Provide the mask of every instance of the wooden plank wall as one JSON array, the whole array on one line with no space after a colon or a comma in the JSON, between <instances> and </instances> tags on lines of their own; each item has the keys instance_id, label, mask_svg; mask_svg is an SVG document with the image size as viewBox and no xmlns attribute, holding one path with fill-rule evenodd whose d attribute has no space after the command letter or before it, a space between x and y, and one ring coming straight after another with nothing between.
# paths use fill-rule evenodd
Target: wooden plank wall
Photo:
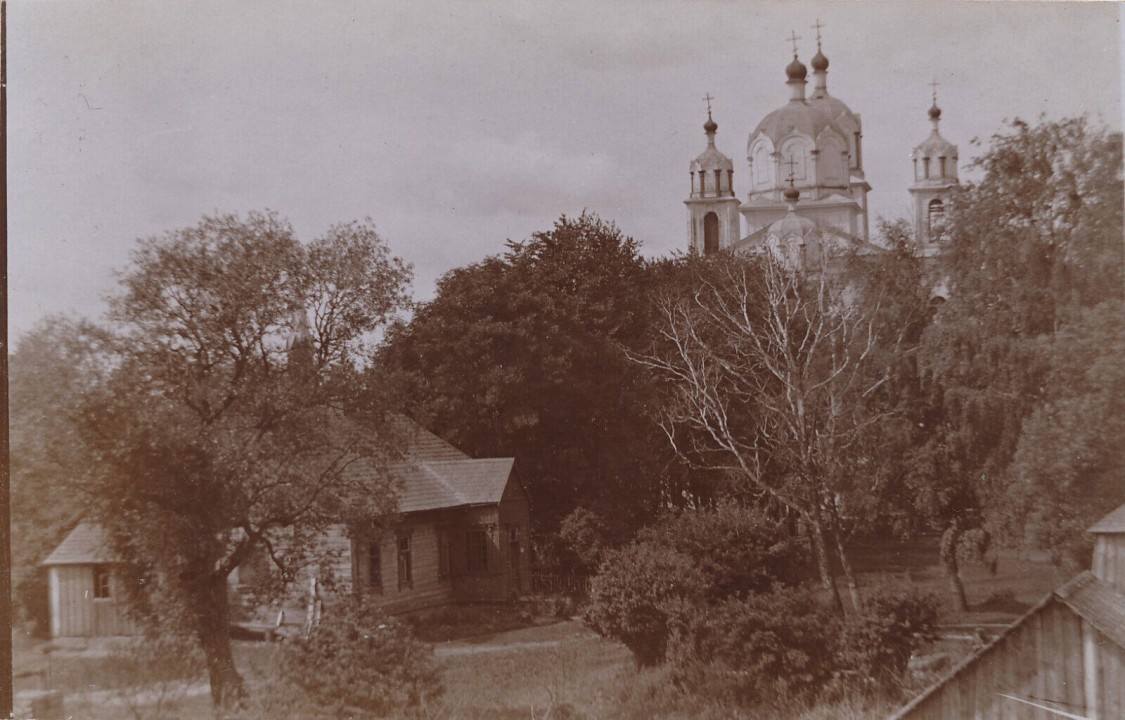
<instances>
[{"instance_id":1,"label":"wooden plank wall","mask_svg":"<svg viewBox=\"0 0 1125 720\"><path fill-rule=\"evenodd\" d=\"M1125 534L1099 534L1096 538L1093 566L1093 573L1100 580L1121 592L1125 593Z\"/></svg>"},{"instance_id":2,"label":"wooden plank wall","mask_svg":"<svg viewBox=\"0 0 1125 720\"><path fill-rule=\"evenodd\" d=\"M960 720L967 717L982 720L1054 720L1059 716L1001 696L1011 695L1077 715L1101 718L1125 718L1125 650L1097 631L1059 601L1053 601L1002 638L973 663L965 667L909 712L901 716L903 720ZM1096 665L1097 683L1091 684L1087 673L1091 665ZM1084 645L1084 632L1094 638L1088 650ZM1087 688L1096 688L1097 698L1087 698Z\"/></svg>"},{"instance_id":3,"label":"wooden plank wall","mask_svg":"<svg viewBox=\"0 0 1125 720\"><path fill-rule=\"evenodd\" d=\"M88 637L134 635L139 634L139 630L135 623L128 617L124 591L119 576L111 574L111 599L94 599L94 571L91 565L51 566L49 573L51 599L52 637Z\"/></svg>"}]
</instances>

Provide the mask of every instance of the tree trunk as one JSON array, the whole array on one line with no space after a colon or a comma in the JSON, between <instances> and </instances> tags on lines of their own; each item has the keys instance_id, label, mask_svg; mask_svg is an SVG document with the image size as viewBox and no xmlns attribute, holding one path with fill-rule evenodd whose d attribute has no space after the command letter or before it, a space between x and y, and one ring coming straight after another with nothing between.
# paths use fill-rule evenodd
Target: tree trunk
<instances>
[{"instance_id":1,"label":"tree trunk","mask_svg":"<svg viewBox=\"0 0 1125 720\"><path fill-rule=\"evenodd\" d=\"M841 616L844 614L844 608L835 579L832 574L829 561L829 557L823 529L818 518L813 518L810 522L810 532L819 572L823 587L830 592L831 597L834 607Z\"/></svg>"},{"instance_id":2,"label":"tree trunk","mask_svg":"<svg viewBox=\"0 0 1125 720\"><path fill-rule=\"evenodd\" d=\"M230 638L230 612L226 578L216 573L209 573L193 595L197 637L205 654L213 704L216 708L237 706L245 695L244 680L236 669L232 654Z\"/></svg>"},{"instance_id":3,"label":"tree trunk","mask_svg":"<svg viewBox=\"0 0 1125 720\"><path fill-rule=\"evenodd\" d=\"M837 552L846 581L848 588L850 599L854 610L858 613L861 609L861 605L862 601L858 589L858 584L851 564L845 549L842 534L837 521L833 534Z\"/></svg>"},{"instance_id":4,"label":"tree trunk","mask_svg":"<svg viewBox=\"0 0 1125 720\"><path fill-rule=\"evenodd\" d=\"M949 527L942 536L940 551L941 561L950 582L950 588L954 597L955 609L960 612L969 610L963 584L959 576L959 568L957 558L957 549L963 531L958 521L954 519Z\"/></svg>"}]
</instances>

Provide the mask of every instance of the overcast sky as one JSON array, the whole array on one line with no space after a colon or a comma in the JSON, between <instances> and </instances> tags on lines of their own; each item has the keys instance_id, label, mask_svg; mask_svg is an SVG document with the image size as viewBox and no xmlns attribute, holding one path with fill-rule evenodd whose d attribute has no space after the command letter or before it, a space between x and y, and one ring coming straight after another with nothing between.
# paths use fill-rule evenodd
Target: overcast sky
<instances>
[{"instance_id":1,"label":"overcast sky","mask_svg":"<svg viewBox=\"0 0 1125 720\"><path fill-rule=\"evenodd\" d=\"M1120 130L1122 86L1120 5L1071 3L489 2L28 2L9 3L9 303L13 340L45 315L62 311L98 317L136 238L194 224L205 214L271 208L290 220L303 240L312 239L333 223L370 216L393 251L415 265L414 296L428 299L440 273L502 251L506 241L549 228L560 214L593 210L642 242L648 256L686 248L688 162L704 148L705 93L714 94L719 148L735 160L735 189L744 196L747 138L760 118L788 100L783 68L792 57L787 35L795 29L806 65L815 51L814 21L822 21L830 92L863 116L865 164L873 213L891 218L909 214L910 150L929 133L930 81L937 78L943 135L960 146L963 163L978 153L969 141L995 133L1006 118L1066 117L1084 112Z\"/></svg>"}]
</instances>

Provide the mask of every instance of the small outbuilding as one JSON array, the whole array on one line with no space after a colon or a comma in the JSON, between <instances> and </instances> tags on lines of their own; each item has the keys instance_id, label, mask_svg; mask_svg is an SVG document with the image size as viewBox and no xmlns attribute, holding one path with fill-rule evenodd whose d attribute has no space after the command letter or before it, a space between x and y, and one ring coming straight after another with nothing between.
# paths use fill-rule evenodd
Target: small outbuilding
<instances>
[{"instance_id":1,"label":"small outbuilding","mask_svg":"<svg viewBox=\"0 0 1125 720\"><path fill-rule=\"evenodd\" d=\"M1049 595L1002 633L894 714L890 720L1008 720L1070 718L1082 720L1105 720L1125 718L1125 504L1090 528L1096 543L1092 572L1083 572Z\"/></svg>"},{"instance_id":2,"label":"small outbuilding","mask_svg":"<svg viewBox=\"0 0 1125 720\"><path fill-rule=\"evenodd\" d=\"M101 526L90 523L79 523L42 564L48 567L51 637L79 637L133 635L138 633L137 625L128 617L128 607L118 567L110 553L110 546Z\"/></svg>"}]
</instances>

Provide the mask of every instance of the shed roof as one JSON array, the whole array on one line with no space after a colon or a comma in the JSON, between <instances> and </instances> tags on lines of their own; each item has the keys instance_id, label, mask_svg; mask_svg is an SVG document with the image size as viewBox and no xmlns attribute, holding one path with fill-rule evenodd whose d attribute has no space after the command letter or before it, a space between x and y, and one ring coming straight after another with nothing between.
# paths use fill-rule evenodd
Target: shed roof
<instances>
[{"instance_id":1,"label":"shed roof","mask_svg":"<svg viewBox=\"0 0 1125 720\"><path fill-rule=\"evenodd\" d=\"M103 527L93 523L83 522L76 526L56 549L43 561L42 565L70 565L103 564L114 562L107 533Z\"/></svg>"},{"instance_id":2,"label":"shed roof","mask_svg":"<svg viewBox=\"0 0 1125 720\"><path fill-rule=\"evenodd\" d=\"M511 457L475 460L471 459L423 462L401 467L396 473L403 479L403 487L399 498L400 512L412 512L481 504L494 504L500 502L512 472L514 461Z\"/></svg>"},{"instance_id":3,"label":"shed roof","mask_svg":"<svg viewBox=\"0 0 1125 720\"><path fill-rule=\"evenodd\" d=\"M1125 503L1110 513L1099 520L1092 526L1088 530L1089 533L1125 533Z\"/></svg>"},{"instance_id":4,"label":"shed roof","mask_svg":"<svg viewBox=\"0 0 1125 720\"><path fill-rule=\"evenodd\" d=\"M1037 604L987 644L956 665L950 672L915 697L887 720L900 720L961 673L967 671L1004 639L1054 603L1059 602L1076 614L1096 627L1101 633L1125 649L1125 596L1099 580L1090 571L1085 571L1057 589Z\"/></svg>"}]
</instances>

